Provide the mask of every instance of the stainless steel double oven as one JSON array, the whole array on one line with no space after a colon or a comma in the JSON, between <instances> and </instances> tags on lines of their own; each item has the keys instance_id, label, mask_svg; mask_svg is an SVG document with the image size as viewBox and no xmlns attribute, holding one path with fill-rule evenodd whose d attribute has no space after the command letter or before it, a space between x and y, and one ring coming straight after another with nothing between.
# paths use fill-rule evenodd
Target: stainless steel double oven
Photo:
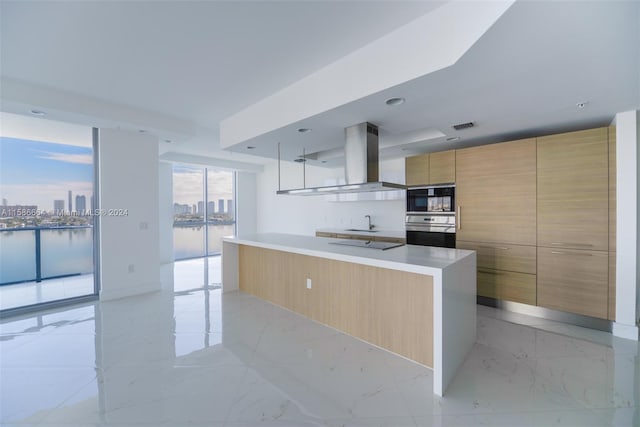
<instances>
[{"instance_id":1,"label":"stainless steel double oven","mask_svg":"<svg viewBox=\"0 0 640 427\"><path fill-rule=\"evenodd\" d=\"M455 184L440 185L408 188L407 193L407 209L405 221L407 244L456 248Z\"/></svg>"}]
</instances>

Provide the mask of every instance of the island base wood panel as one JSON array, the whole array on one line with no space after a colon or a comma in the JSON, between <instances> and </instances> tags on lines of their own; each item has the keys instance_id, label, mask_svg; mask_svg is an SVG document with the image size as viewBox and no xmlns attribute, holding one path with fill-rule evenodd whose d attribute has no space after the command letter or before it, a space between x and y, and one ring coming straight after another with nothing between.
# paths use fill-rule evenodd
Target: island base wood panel
<instances>
[{"instance_id":1,"label":"island base wood panel","mask_svg":"<svg viewBox=\"0 0 640 427\"><path fill-rule=\"evenodd\" d=\"M239 246L239 284L240 290L272 302L324 324L408 358L429 367L433 367L433 278L430 276L339 261L244 245ZM307 289L307 279L311 279L312 287Z\"/></svg>"}]
</instances>

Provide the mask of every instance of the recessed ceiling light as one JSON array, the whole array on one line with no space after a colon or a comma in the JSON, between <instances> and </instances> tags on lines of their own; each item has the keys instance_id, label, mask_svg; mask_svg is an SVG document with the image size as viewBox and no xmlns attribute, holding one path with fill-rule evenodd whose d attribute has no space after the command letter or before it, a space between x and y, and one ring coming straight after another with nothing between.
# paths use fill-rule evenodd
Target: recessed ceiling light
<instances>
[{"instance_id":1,"label":"recessed ceiling light","mask_svg":"<svg viewBox=\"0 0 640 427\"><path fill-rule=\"evenodd\" d=\"M148 132L144 129L139 129L138 132L141 133L145 133Z\"/></svg>"},{"instance_id":2,"label":"recessed ceiling light","mask_svg":"<svg viewBox=\"0 0 640 427\"><path fill-rule=\"evenodd\" d=\"M34 109L30 110L30 113L35 116L39 116L41 117L46 115L46 112L45 112L41 110Z\"/></svg>"},{"instance_id":3,"label":"recessed ceiling light","mask_svg":"<svg viewBox=\"0 0 640 427\"><path fill-rule=\"evenodd\" d=\"M303 163L307 161L305 158L297 158L292 161L299 163Z\"/></svg>"},{"instance_id":4,"label":"recessed ceiling light","mask_svg":"<svg viewBox=\"0 0 640 427\"><path fill-rule=\"evenodd\" d=\"M169 144L172 143L172 140L168 139L165 139L164 142Z\"/></svg>"},{"instance_id":5,"label":"recessed ceiling light","mask_svg":"<svg viewBox=\"0 0 640 427\"><path fill-rule=\"evenodd\" d=\"M405 102L405 98L398 97L394 97L386 100L385 103L390 106L397 106L402 104Z\"/></svg>"},{"instance_id":6,"label":"recessed ceiling light","mask_svg":"<svg viewBox=\"0 0 640 427\"><path fill-rule=\"evenodd\" d=\"M459 137L449 137L445 139L447 140L445 141L449 142L456 141L462 139Z\"/></svg>"},{"instance_id":7,"label":"recessed ceiling light","mask_svg":"<svg viewBox=\"0 0 640 427\"><path fill-rule=\"evenodd\" d=\"M247 146L246 148L250 150L252 150L256 148L255 146Z\"/></svg>"},{"instance_id":8,"label":"recessed ceiling light","mask_svg":"<svg viewBox=\"0 0 640 427\"><path fill-rule=\"evenodd\" d=\"M308 128L299 128L296 130L300 133L308 133L312 131L312 129Z\"/></svg>"},{"instance_id":9,"label":"recessed ceiling light","mask_svg":"<svg viewBox=\"0 0 640 427\"><path fill-rule=\"evenodd\" d=\"M583 101L585 102L580 102L576 103L576 107L579 109L584 109L587 105L590 102L586 101Z\"/></svg>"},{"instance_id":10,"label":"recessed ceiling light","mask_svg":"<svg viewBox=\"0 0 640 427\"><path fill-rule=\"evenodd\" d=\"M323 163L323 164L328 162L326 160L322 160L321 163Z\"/></svg>"}]
</instances>

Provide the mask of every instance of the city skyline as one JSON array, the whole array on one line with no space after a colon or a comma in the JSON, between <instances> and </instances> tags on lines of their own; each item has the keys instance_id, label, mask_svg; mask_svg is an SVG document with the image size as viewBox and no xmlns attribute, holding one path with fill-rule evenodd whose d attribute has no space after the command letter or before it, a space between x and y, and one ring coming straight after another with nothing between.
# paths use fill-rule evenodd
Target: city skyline
<instances>
[{"instance_id":1,"label":"city skyline","mask_svg":"<svg viewBox=\"0 0 640 427\"><path fill-rule=\"evenodd\" d=\"M93 150L89 147L0 136L0 200L7 201L7 205L35 205L41 210L48 211L55 210L55 201L64 200L65 209L69 211L69 191L73 195L71 204L75 212L75 196L80 195L86 196L86 206L89 207L93 191ZM195 205L203 199L203 167L198 167L183 165L173 165L173 203ZM208 174L209 201L213 201L233 199L233 174L228 171L221 171L209 169Z\"/></svg>"}]
</instances>

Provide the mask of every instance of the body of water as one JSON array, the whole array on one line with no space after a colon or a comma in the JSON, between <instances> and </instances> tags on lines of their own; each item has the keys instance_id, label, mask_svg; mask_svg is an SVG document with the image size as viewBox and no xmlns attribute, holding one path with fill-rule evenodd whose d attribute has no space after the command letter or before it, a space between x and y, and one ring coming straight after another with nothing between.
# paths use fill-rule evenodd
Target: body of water
<instances>
[{"instance_id":1,"label":"body of water","mask_svg":"<svg viewBox=\"0 0 640 427\"><path fill-rule=\"evenodd\" d=\"M205 255L205 225L199 226L174 226L173 235L174 257L176 260L203 256ZM220 253L222 248L222 237L234 235L235 229L234 224L228 225L208 225L209 242L208 247L209 255Z\"/></svg>"},{"instance_id":2,"label":"body of water","mask_svg":"<svg viewBox=\"0 0 640 427\"><path fill-rule=\"evenodd\" d=\"M40 232L41 275L42 279L75 274L93 273L93 228L82 228L50 229L42 228ZM19 230L0 230L0 284L36 280L36 230Z\"/></svg>"},{"instance_id":3,"label":"body of water","mask_svg":"<svg viewBox=\"0 0 640 427\"><path fill-rule=\"evenodd\" d=\"M41 260L41 279L77 274L93 273L93 228L80 228L48 229L44 228L40 230ZM32 229L18 230L0 230L0 285L4 284L36 280L36 231ZM205 256L204 225L200 226L174 227L174 259L181 259ZM210 255L221 252L222 245L221 241L222 237L233 235L236 227L232 225L209 225L209 240L208 249Z\"/></svg>"}]
</instances>

